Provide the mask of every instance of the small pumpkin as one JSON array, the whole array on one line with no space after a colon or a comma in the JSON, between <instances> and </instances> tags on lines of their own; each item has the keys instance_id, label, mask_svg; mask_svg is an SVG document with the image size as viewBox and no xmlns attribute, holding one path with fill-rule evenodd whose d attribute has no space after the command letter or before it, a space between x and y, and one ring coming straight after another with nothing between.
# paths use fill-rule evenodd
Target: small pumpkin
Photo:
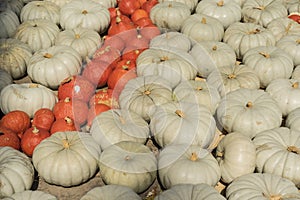
<instances>
[{"instance_id":1,"label":"small pumpkin","mask_svg":"<svg viewBox=\"0 0 300 200\"><path fill-rule=\"evenodd\" d=\"M32 120L31 121L32 126L34 126L38 128L41 128L45 130L49 131L52 125L55 120L55 117L53 111L48 108L40 108L35 112Z\"/></svg>"},{"instance_id":2,"label":"small pumpkin","mask_svg":"<svg viewBox=\"0 0 300 200\"><path fill-rule=\"evenodd\" d=\"M0 11L0 22L1 26L0 37L1 39L6 38L12 38L15 33L15 32L20 24L20 22L17 14L10 9L6 8L1 8Z\"/></svg>"},{"instance_id":3,"label":"small pumpkin","mask_svg":"<svg viewBox=\"0 0 300 200\"><path fill-rule=\"evenodd\" d=\"M73 119L70 118L70 117L66 117L64 118L60 118L55 120L52 125L50 130L50 134L53 134L57 132L74 131L78 130L77 129L77 128L74 123Z\"/></svg>"},{"instance_id":4,"label":"small pumpkin","mask_svg":"<svg viewBox=\"0 0 300 200\"><path fill-rule=\"evenodd\" d=\"M128 15L132 15L135 10L139 9L141 5L139 1L133 0L119 0L118 3L119 10L124 14L130 16Z\"/></svg>"},{"instance_id":5,"label":"small pumpkin","mask_svg":"<svg viewBox=\"0 0 300 200\"><path fill-rule=\"evenodd\" d=\"M20 150L20 139L16 133L9 129L5 128L1 126L0 127L0 147L8 146L13 148L17 150Z\"/></svg>"}]
</instances>

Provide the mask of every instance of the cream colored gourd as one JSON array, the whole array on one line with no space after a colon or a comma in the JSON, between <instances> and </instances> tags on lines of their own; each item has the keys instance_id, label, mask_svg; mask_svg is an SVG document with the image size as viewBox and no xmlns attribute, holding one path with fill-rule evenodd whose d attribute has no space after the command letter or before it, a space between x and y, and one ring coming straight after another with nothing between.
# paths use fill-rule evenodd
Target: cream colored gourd
<instances>
[{"instance_id":1,"label":"cream colored gourd","mask_svg":"<svg viewBox=\"0 0 300 200\"><path fill-rule=\"evenodd\" d=\"M193 199L202 200L225 200L225 197L223 196L215 190L215 188L204 183L199 183L201 184L181 184L175 185L169 189L164 191L156 196L153 200L195 200Z\"/></svg>"},{"instance_id":2,"label":"cream colored gourd","mask_svg":"<svg viewBox=\"0 0 300 200\"><path fill-rule=\"evenodd\" d=\"M293 60L294 66L300 65L300 35L287 35L283 37L278 41L277 40L276 46L282 49L290 55L292 56Z\"/></svg>"},{"instance_id":3,"label":"cream colored gourd","mask_svg":"<svg viewBox=\"0 0 300 200\"><path fill-rule=\"evenodd\" d=\"M243 63L254 70L259 78L261 88L266 88L271 81L277 79L283 78L287 78L291 77L294 67L293 62L293 58L287 53L283 50L275 46L260 46L253 48L249 49L243 56Z\"/></svg>"},{"instance_id":4,"label":"cream colored gourd","mask_svg":"<svg viewBox=\"0 0 300 200\"><path fill-rule=\"evenodd\" d=\"M264 27L268 27L266 26L273 20L280 17L284 17L288 15L287 10L285 6L281 0L248 0L243 4L242 11L242 18L244 22L249 23L253 23L258 24Z\"/></svg>"},{"instance_id":5,"label":"cream colored gourd","mask_svg":"<svg viewBox=\"0 0 300 200\"><path fill-rule=\"evenodd\" d=\"M155 156L151 150L146 146L142 144L134 142L127 141L123 141L107 148L102 152L99 162L100 172L102 179L105 183L109 185L114 184L126 186L130 188L137 193L141 193L150 187L156 178L157 164L157 160Z\"/></svg>"},{"instance_id":6,"label":"cream colored gourd","mask_svg":"<svg viewBox=\"0 0 300 200\"><path fill-rule=\"evenodd\" d=\"M203 0L198 3L198 4L196 8L196 13L200 13L205 14L209 16L211 16L219 20L222 24L225 30L231 23L238 22L240 21L242 16L241 11L241 7L239 3L235 1L219 0Z\"/></svg>"},{"instance_id":7,"label":"cream colored gourd","mask_svg":"<svg viewBox=\"0 0 300 200\"><path fill-rule=\"evenodd\" d=\"M101 153L100 147L89 134L84 132L70 131L65 132L57 132L39 143L39 145L35 147L32 157L32 162L40 177L44 179L48 183L67 187L79 185L85 182L94 176L98 169L98 163Z\"/></svg>"},{"instance_id":8,"label":"cream colored gourd","mask_svg":"<svg viewBox=\"0 0 300 200\"><path fill-rule=\"evenodd\" d=\"M153 47L143 51L136 60L136 68L138 76L143 76L156 75L161 77L167 80L170 84L172 88L176 87L180 82L193 79L197 76L197 67L193 57L186 52L182 50L171 47Z\"/></svg>"},{"instance_id":9,"label":"cream colored gourd","mask_svg":"<svg viewBox=\"0 0 300 200\"><path fill-rule=\"evenodd\" d=\"M57 101L57 97L55 93L51 90L39 84L27 83L23 83L21 84L11 84L5 87L1 92L0 97L1 101L0 103L1 109L4 114L14 110L20 110L25 112L32 118L37 110L41 108L47 108L52 109Z\"/></svg>"},{"instance_id":10,"label":"cream colored gourd","mask_svg":"<svg viewBox=\"0 0 300 200\"><path fill-rule=\"evenodd\" d=\"M300 196L297 188L292 181L281 177L277 175L266 173L250 173L252 174L247 174L237 178L226 188L226 198L229 200L240 200L245 198L248 199L268 199L272 200L281 199L288 199L295 200L300 198Z\"/></svg>"},{"instance_id":11,"label":"cream colored gourd","mask_svg":"<svg viewBox=\"0 0 300 200\"><path fill-rule=\"evenodd\" d=\"M224 29L222 23L217 19L213 17L203 14L196 13L191 15L183 21L181 29L181 32L197 42L204 41L221 41L224 35Z\"/></svg>"},{"instance_id":12,"label":"cream colored gourd","mask_svg":"<svg viewBox=\"0 0 300 200\"><path fill-rule=\"evenodd\" d=\"M260 81L258 76L256 72L251 68L246 65L240 64L242 65L236 64L231 66L219 67L219 68L212 71L208 76L206 80L207 80L208 84L209 84L217 89L220 94L221 97L225 97L229 92L234 91L240 88L257 89L261 88L260 87Z\"/></svg>"},{"instance_id":13,"label":"cream colored gourd","mask_svg":"<svg viewBox=\"0 0 300 200\"><path fill-rule=\"evenodd\" d=\"M23 0L2 0L1 3L1 7L3 8L7 8L11 10L16 13L17 16L19 16L22 9L24 5L24 4Z\"/></svg>"},{"instance_id":14,"label":"cream colored gourd","mask_svg":"<svg viewBox=\"0 0 300 200\"><path fill-rule=\"evenodd\" d=\"M11 10L7 8L0 8L0 27L1 25L0 34L0 38L12 38L15 33L15 32L20 24L20 22L17 14Z\"/></svg>"},{"instance_id":15,"label":"cream colored gourd","mask_svg":"<svg viewBox=\"0 0 300 200\"><path fill-rule=\"evenodd\" d=\"M11 76L6 70L2 69L0 69L0 94L2 90L2 89L8 85L13 83L13 80Z\"/></svg>"},{"instance_id":16,"label":"cream colored gourd","mask_svg":"<svg viewBox=\"0 0 300 200\"><path fill-rule=\"evenodd\" d=\"M102 41L100 35L95 31L90 29L84 28L73 28L75 29L70 29L62 31L58 34L55 43L55 45L63 45L70 46L79 52L83 61L86 61L86 57L92 58L93 55L98 48L102 45Z\"/></svg>"},{"instance_id":17,"label":"cream colored gourd","mask_svg":"<svg viewBox=\"0 0 300 200\"><path fill-rule=\"evenodd\" d=\"M26 74L28 62L32 55L32 51L30 47L25 43L17 39L9 38L7 39L0 39L0 69L6 70L12 77L14 79L19 79L25 76Z\"/></svg>"},{"instance_id":18,"label":"cream colored gourd","mask_svg":"<svg viewBox=\"0 0 300 200\"><path fill-rule=\"evenodd\" d=\"M253 140L256 147L256 168L257 172L264 173L271 173L286 178L290 180L298 187L300 186L300 177L299 168L300 160L299 156L300 152L300 131L284 127L276 128L260 132Z\"/></svg>"},{"instance_id":19,"label":"cream colored gourd","mask_svg":"<svg viewBox=\"0 0 300 200\"><path fill-rule=\"evenodd\" d=\"M2 199L3 197L12 195L13 193L25 191L30 189L33 183L34 179L34 168L29 157L28 157L23 153L10 147L0 147L0 166L1 170L0 173L0 198Z\"/></svg>"},{"instance_id":20,"label":"cream colored gourd","mask_svg":"<svg viewBox=\"0 0 300 200\"><path fill-rule=\"evenodd\" d=\"M260 25L252 23L247 23L238 22L231 24L226 30L222 41L228 44L234 49L236 53L237 59L242 59L243 56L246 52L248 50L255 47L260 46L275 46L276 41L275 37L271 31L267 29Z\"/></svg>"},{"instance_id":21,"label":"cream colored gourd","mask_svg":"<svg viewBox=\"0 0 300 200\"><path fill-rule=\"evenodd\" d=\"M221 172L221 180L226 183L230 183L236 178L243 175L253 173L255 169L256 165L256 148L254 144L250 138L238 132L232 132L224 136L218 144L215 154L217 160L220 166Z\"/></svg>"},{"instance_id":22,"label":"cream colored gourd","mask_svg":"<svg viewBox=\"0 0 300 200\"><path fill-rule=\"evenodd\" d=\"M54 45L57 34L60 32L59 27L53 22L49 20L45 19L35 19L31 20L28 20L19 25L14 36L14 38L21 40L23 42L28 44L32 50L34 52L39 51L38 50L50 47Z\"/></svg>"},{"instance_id":23,"label":"cream colored gourd","mask_svg":"<svg viewBox=\"0 0 300 200\"><path fill-rule=\"evenodd\" d=\"M141 200L141 197L130 188L125 186L119 185L103 185L105 186L101 186L95 187L93 188L80 198L80 200L105 200L109 199L128 200Z\"/></svg>"},{"instance_id":24,"label":"cream colored gourd","mask_svg":"<svg viewBox=\"0 0 300 200\"><path fill-rule=\"evenodd\" d=\"M299 24L295 21L285 16L286 17L283 17L277 18L271 21L266 28L272 32L275 35L276 41L280 40L283 36L290 35L300 35L300 24Z\"/></svg>"},{"instance_id":25,"label":"cream colored gourd","mask_svg":"<svg viewBox=\"0 0 300 200\"><path fill-rule=\"evenodd\" d=\"M270 83L266 89L266 93L267 91L277 103L279 108L280 108L284 116L288 115L291 111L299 107L300 107L300 92L299 81L294 79L275 79Z\"/></svg>"},{"instance_id":26,"label":"cream colored gourd","mask_svg":"<svg viewBox=\"0 0 300 200\"><path fill-rule=\"evenodd\" d=\"M61 45L51 47L39 50L31 57L28 63L27 69L27 73L30 78L35 82L43 85L52 89L57 89L61 82L65 79L71 76L79 74L81 69L82 61L80 54L73 48L69 46Z\"/></svg>"},{"instance_id":27,"label":"cream colored gourd","mask_svg":"<svg viewBox=\"0 0 300 200\"><path fill-rule=\"evenodd\" d=\"M193 103L179 102L170 102L156 107L150 119L150 129L157 144L161 147L165 147L169 145L183 144L196 145L203 148L208 148L213 141L215 137L216 133L216 123L210 111L204 106L197 104Z\"/></svg>"},{"instance_id":28,"label":"cream colored gourd","mask_svg":"<svg viewBox=\"0 0 300 200\"><path fill-rule=\"evenodd\" d=\"M188 18L191 14L190 8L185 4L180 2L172 1L165 1L155 5L151 10L150 15L150 17L154 24L158 26L161 29L165 29L173 31L180 31L183 21Z\"/></svg>"},{"instance_id":29,"label":"cream colored gourd","mask_svg":"<svg viewBox=\"0 0 300 200\"><path fill-rule=\"evenodd\" d=\"M299 122L300 124L300 108L297 108L293 110L286 116L285 123L285 127L287 127L293 130L300 131Z\"/></svg>"},{"instance_id":30,"label":"cream colored gourd","mask_svg":"<svg viewBox=\"0 0 300 200\"><path fill-rule=\"evenodd\" d=\"M73 29L79 27L84 28L88 28L96 31L100 33L100 34L106 31L109 25L110 19L109 10L98 3L97 3L93 1L77 0L73 0L73 1L66 4L61 8L60 13L60 24L63 29Z\"/></svg>"},{"instance_id":31,"label":"cream colored gourd","mask_svg":"<svg viewBox=\"0 0 300 200\"><path fill-rule=\"evenodd\" d=\"M59 6L60 8L66 4L72 1L73 0L43 0L45 1L52 2Z\"/></svg>"},{"instance_id":32,"label":"cream colored gourd","mask_svg":"<svg viewBox=\"0 0 300 200\"><path fill-rule=\"evenodd\" d=\"M198 3L198 0L158 0L159 4L160 3L167 1L170 1L179 2L184 4L188 6L191 12L195 12L194 11Z\"/></svg>"},{"instance_id":33,"label":"cream colored gourd","mask_svg":"<svg viewBox=\"0 0 300 200\"><path fill-rule=\"evenodd\" d=\"M219 102L221 98L219 93L217 89L203 79L198 79L196 78L195 80L191 80L182 82L175 87L173 91L174 97L176 101L180 102L184 102L198 104L202 105L208 108L212 114L214 114Z\"/></svg>"},{"instance_id":34,"label":"cream colored gourd","mask_svg":"<svg viewBox=\"0 0 300 200\"><path fill-rule=\"evenodd\" d=\"M57 199L54 195L38 190L24 190L26 191L14 193L11 197L15 200L42 200L40 199L47 200L57 200Z\"/></svg>"},{"instance_id":35,"label":"cream colored gourd","mask_svg":"<svg viewBox=\"0 0 300 200\"><path fill-rule=\"evenodd\" d=\"M236 55L234 50L227 44L223 42L215 41L203 41L199 42L194 45L189 53L193 56L197 64L198 72L199 76L207 78L208 75L214 70L220 67L229 66L233 66L236 62Z\"/></svg>"},{"instance_id":36,"label":"cream colored gourd","mask_svg":"<svg viewBox=\"0 0 300 200\"><path fill-rule=\"evenodd\" d=\"M216 112L218 121L224 129L228 132L239 132L246 135L251 138L260 132L266 130L279 127L282 122L282 112L277 103L270 94L262 90L241 88L234 91L230 92L225 96L221 100L218 107Z\"/></svg>"},{"instance_id":37,"label":"cream colored gourd","mask_svg":"<svg viewBox=\"0 0 300 200\"><path fill-rule=\"evenodd\" d=\"M89 132L95 140L101 147L102 150L112 145L122 141L131 141L140 143L145 144L150 135L150 132L148 124L142 117L134 112L126 110L116 109L111 109L100 114L96 116L92 123L91 127Z\"/></svg>"},{"instance_id":38,"label":"cream colored gourd","mask_svg":"<svg viewBox=\"0 0 300 200\"><path fill-rule=\"evenodd\" d=\"M158 159L158 169L159 179L164 189L168 189L178 184L199 184L204 183L214 187L218 182L220 180L221 174L220 168L217 161L209 151L200 147L187 144L181 144L179 145L171 145L164 148L160 153Z\"/></svg>"}]
</instances>

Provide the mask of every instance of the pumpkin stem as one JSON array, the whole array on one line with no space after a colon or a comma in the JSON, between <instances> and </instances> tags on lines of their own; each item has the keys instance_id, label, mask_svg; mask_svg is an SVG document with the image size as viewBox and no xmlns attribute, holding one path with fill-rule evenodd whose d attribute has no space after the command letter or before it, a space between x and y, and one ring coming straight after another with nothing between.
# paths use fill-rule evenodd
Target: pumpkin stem
<instances>
[{"instance_id":1,"label":"pumpkin stem","mask_svg":"<svg viewBox=\"0 0 300 200\"><path fill-rule=\"evenodd\" d=\"M213 51L216 51L217 49L217 45L214 45L212 48Z\"/></svg>"},{"instance_id":2,"label":"pumpkin stem","mask_svg":"<svg viewBox=\"0 0 300 200\"><path fill-rule=\"evenodd\" d=\"M228 77L228 79L235 79L236 77L236 75L234 74L229 74Z\"/></svg>"},{"instance_id":3,"label":"pumpkin stem","mask_svg":"<svg viewBox=\"0 0 300 200\"><path fill-rule=\"evenodd\" d=\"M145 95L150 95L151 93L151 91L147 90L145 91L144 92Z\"/></svg>"},{"instance_id":4,"label":"pumpkin stem","mask_svg":"<svg viewBox=\"0 0 300 200\"><path fill-rule=\"evenodd\" d=\"M216 152L216 157L218 157L223 158L224 154L223 152L217 151Z\"/></svg>"},{"instance_id":5,"label":"pumpkin stem","mask_svg":"<svg viewBox=\"0 0 300 200\"><path fill-rule=\"evenodd\" d=\"M288 146L287 151L297 154L300 154L300 149L298 147L294 146Z\"/></svg>"},{"instance_id":6,"label":"pumpkin stem","mask_svg":"<svg viewBox=\"0 0 300 200\"><path fill-rule=\"evenodd\" d=\"M176 110L175 113L175 115L176 113L179 117L184 118L184 113L180 110Z\"/></svg>"},{"instance_id":7,"label":"pumpkin stem","mask_svg":"<svg viewBox=\"0 0 300 200\"><path fill-rule=\"evenodd\" d=\"M300 39L297 39L296 42L298 44L300 44Z\"/></svg>"},{"instance_id":8,"label":"pumpkin stem","mask_svg":"<svg viewBox=\"0 0 300 200\"><path fill-rule=\"evenodd\" d=\"M67 124L73 124L73 120L69 117L68 116L63 119L65 120Z\"/></svg>"},{"instance_id":9,"label":"pumpkin stem","mask_svg":"<svg viewBox=\"0 0 300 200\"><path fill-rule=\"evenodd\" d=\"M166 56L164 56L160 58L160 60L161 62L169 60L170 59Z\"/></svg>"},{"instance_id":10,"label":"pumpkin stem","mask_svg":"<svg viewBox=\"0 0 300 200\"><path fill-rule=\"evenodd\" d=\"M254 9L263 10L265 9L265 6L256 6L258 7L254 7Z\"/></svg>"},{"instance_id":11,"label":"pumpkin stem","mask_svg":"<svg viewBox=\"0 0 300 200\"><path fill-rule=\"evenodd\" d=\"M202 17L201 23L204 24L208 23L207 22L205 17Z\"/></svg>"},{"instance_id":12,"label":"pumpkin stem","mask_svg":"<svg viewBox=\"0 0 300 200\"><path fill-rule=\"evenodd\" d=\"M224 1L223 0L219 0L221 1L217 2L217 6L221 7L224 6Z\"/></svg>"},{"instance_id":13,"label":"pumpkin stem","mask_svg":"<svg viewBox=\"0 0 300 200\"><path fill-rule=\"evenodd\" d=\"M118 23L122 22L121 18L118 16L116 16L116 24L120 24Z\"/></svg>"},{"instance_id":14,"label":"pumpkin stem","mask_svg":"<svg viewBox=\"0 0 300 200\"><path fill-rule=\"evenodd\" d=\"M65 103L67 103L71 101L70 97L66 97L64 100Z\"/></svg>"},{"instance_id":15,"label":"pumpkin stem","mask_svg":"<svg viewBox=\"0 0 300 200\"><path fill-rule=\"evenodd\" d=\"M88 12L87 10L83 10L82 13L83 14L85 15L89 13Z\"/></svg>"},{"instance_id":16,"label":"pumpkin stem","mask_svg":"<svg viewBox=\"0 0 300 200\"><path fill-rule=\"evenodd\" d=\"M292 87L296 89L297 88L299 87L299 82L296 82L292 84Z\"/></svg>"},{"instance_id":17,"label":"pumpkin stem","mask_svg":"<svg viewBox=\"0 0 300 200\"><path fill-rule=\"evenodd\" d=\"M170 8L174 7L173 6L172 3L169 3L168 6Z\"/></svg>"},{"instance_id":18,"label":"pumpkin stem","mask_svg":"<svg viewBox=\"0 0 300 200\"><path fill-rule=\"evenodd\" d=\"M275 195L272 195L268 198L271 200L282 200L282 196L279 194Z\"/></svg>"},{"instance_id":19,"label":"pumpkin stem","mask_svg":"<svg viewBox=\"0 0 300 200\"><path fill-rule=\"evenodd\" d=\"M68 140L67 139L63 139L62 142L63 146L65 149L69 149L70 145Z\"/></svg>"},{"instance_id":20,"label":"pumpkin stem","mask_svg":"<svg viewBox=\"0 0 300 200\"><path fill-rule=\"evenodd\" d=\"M131 158L128 154L125 158L126 161L130 160Z\"/></svg>"},{"instance_id":21,"label":"pumpkin stem","mask_svg":"<svg viewBox=\"0 0 300 200\"><path fill-rule=\"evenodd\" d=\"M251 108L253 105L253 104L250 100L246 105L247 108Z\"/></svg>"},{"instance_id":22,"label":"pumpkin stem","mask_svg":"<svg viewBox=\"0 0 300 200\"><path fill-rule=\"evenodd\" d=\"M195 88L197 89L195 90L200 91L204 89L200 86L199 86Z\"/></svg>"},{"instance_id":23,"label":"pumpkin stem","mask_svg":"<svg viewBox=\"0 0 300 200\"><path fill-rule=\"evenodd\" d=\"M265 52L260 52L258 53L266 58L270 58L270 54L269 54Z\"/></svg>"},{"instance_id":24,"label":"pumpkin stem","mask_svg":"<svg viewBox=\"0 0 300 200\"><path fill-rule=\"evenodd\" d=\"M28 87L31 88L38 88L40 86L37 84L31 83L31 85L30 83Z\"/></svg>"},{"instance_id":25,"label":"pumpkin stem","mask_svg":"<svg viewBox=\"0 0 300 200\"><path fill-rule=\"evenodd\" d=\"M52 58L53 56L53 55L49 53L45 53L44 56L44 58Z\"/></svg>"},{"instance_id":26,"label":"pumpkin stem","mask_svg":"<svg viewBox=\"0 0 300 200\"><path fill-rule=\"evenodd\" d=\"M260 30L258 28L249 32L247 33L250 34L256 34L260 32Z\"/></svg>"},{"instance_id":27,"label":"pumpkin stem","mask_svg":"<svg viewBox=\"0 0 300 200\"><path fill-rule=\"evenodd\" d=\"M201 81L206 82L206 79L200 77L196 77L195 80L196 81Z\"/></svg>"},{"instance_id":28,"label":"pumpkin stem","mask_svg":"<svg viewBox=\"0 0 300 200\"><path fill-rule=\"evenodd\" d=\"M35 126L33 124L32 128L33 127L32 133L36 134L39 133L39 129Z\"/></svg>"},{"instance_id":29,"label":"pumpkin stem","mask_svg":"<svg viewBox=\"0 0 300 200\"><path fill-rule=\"evenodd\" d=\"M198 160L198 156L197 153L193 152L190 158L191 161L197 161Z\"/></svg>"},{"instance_id":30,"label":"pumpkin stem","mask_svg":"<svg viewBox=\"0 0 300 200\"><path fill-rule=\"evenodd\" d=\"M75 34L75 39L80 39L81 35L80 37L80 34Z\"/></svg>"}]
</instances>

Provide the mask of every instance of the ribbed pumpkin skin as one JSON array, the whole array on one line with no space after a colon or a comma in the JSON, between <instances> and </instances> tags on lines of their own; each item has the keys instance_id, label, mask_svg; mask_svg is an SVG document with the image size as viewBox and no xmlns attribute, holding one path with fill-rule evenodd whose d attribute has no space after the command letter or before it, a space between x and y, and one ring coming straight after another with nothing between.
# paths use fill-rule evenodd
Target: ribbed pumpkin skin
<instances>
[{"instance_id":1,"label":"ribbed pumpkin skin","mask_svg":"<svg viewBox=\"0 0 300 200\"><path fill-rule=\"evenodd\" d=\"M291 129L293 129L299 131L300 131L299 122L300 124L300 108L297 108L293 110L287 115L285 122L285 126Z\"/></svg>"},{"instance_id":2,"label":"ribbed pumpkin skin","mask_svg":"<svg viewBox=\"0 0 300 200\"><path fill-rule=\"evenodd\" d=\"M300 35L286 35L281 38L281 39L277 41L276 46L282 49L287 53L292 56L293 60L294 67L300 64L300 48L299 43Z\"/></svg>"},{"instance_id":3,"label":"ribbed pumpkin skin","mask_svg":"<svg viewBox=\"0 0 300 200\"><path fill-rule=\"evenodd\" d=\"M82 196L80 200L105 200L109 199L128 200L141 200L141 197L130 188L125 186L119 185L104 185L106 186L96 187L94 188L89 191L83 196Z\"/></svg>"},{"instance_id":4,"label":"ribbed pumpkin skin","mask_svg":"<svg viewBox=\"0 0 300 200\"><path fill-rule=\"evenodd\" d=\"M6 70L2 69L0 69L0 93L2 89L6 86L13 83L13 80L11 76Z\"/></svg>"},{"instance_id":5,"label":"ribbed pumpkin skin","mask_svg":"<svg viewBox=\"0 0 300 200\"><path fill-rule=\"evenodd\" d=\"M56 200L58 199L54 196L45 192L37 190L26 190L26 191L15 193L11 196L14 200Z\"/></svg>"},{"instance_id":6,"label":"ribbed pumpkin skin","mask_svg":"<svg viewBox=\"0 0 300 200\"><path fill-rule=\"evenodd\" d=\"M10 147L0 147L0 166L1 170L0 175L0 198L5 196L9 196L16 192L21 192L25 190L29 190L31 188L34 178L34 168L29 158L24 154L19 151L14 149Z\"/></svg>"},{"instance_id":7,"label":"ribbed pumpkin skin","mask_svg":"<svg viewBox=\"0 0 300 200\"><path fill-rule=\"evenodd\" d=\"M9 9L0 8L1 12L0 13L0 24L1 28L0 33L0 38L9 38L13 37L14 34L17 28L20 24L20 22L18 17L16 13Z\"/></svg>"},{"instance_id":8,"label":"ribbed pumpkin skin","mask_svg":"<svg viewBox=\"0 0 300 200\"><path fill-rule=\"evenodd\" d=\"M48 183L62 186L67 187L78 185L90 179L96 172L98 168L98 161L100 157L101 151L100 147L93 139L89 134L82 132L73 131L69 132L57 132L42 141L35 149L33 153L32 160L33 164L35 168L38 172L41 177Z\"/></svg>"},{"instance_id":9,"label":"ribbed pumpkin skin","mask_svg":"<svg viewBox=\"0 0 300 200\"><path fill-rule=\"evenodd\" d=\"M154 200L225 200L225 197L218 193L213 187L203 183L199 183L201 184L194 184L196 185L190 184L180 184L176 185L165 191L156 196Z\"/></svg>"}]
</instances>

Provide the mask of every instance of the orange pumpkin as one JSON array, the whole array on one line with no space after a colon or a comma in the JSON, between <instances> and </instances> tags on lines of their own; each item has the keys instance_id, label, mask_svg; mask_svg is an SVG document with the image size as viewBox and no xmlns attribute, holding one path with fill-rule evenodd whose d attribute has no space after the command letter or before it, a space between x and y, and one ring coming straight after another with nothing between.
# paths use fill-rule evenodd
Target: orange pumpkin
<instances>
[{"instance_id":1,"label":"orange pumpkin","mask_svg":"<svg viewBox=\"0 0 300 200\"><path fill-rule=\"evenodd\" d=\"M48 131L49 131L55 119L55 117L52 111L48 108L42 108L38 110L34 113L34 116L31 123L32 123L32 126L36 126L35 127L44 129Z\"/></svg>"},{"instance_id":2,"label":"orange pumpkin","mask_svg":"<svg viewBox=\"0 0 300 200\"><path fill-rule=\"evenodd\" d=\"M90 107L88 114L87 123L87 127L91 127L91 125L93 121L96 116L103 112L111 109L111 107L105 104L101 103L96 103L98 104L94 104L94 106Z\"/></svg>"},{"instance_id":3,"label":"orange pumpkin","mask_svg":"<svg viewBox=\"0 0 300 200\"><path fill-rule=\"evenodd\" d=\"M20 148L20 140L17 134L9 129L2 127L0 127L0 147L9 146L15 149L19 150Z\"/></svg>"},{"instance_id":4,"label":"orange pumpkin","mask_svg":"<svg viewBox=\"0 0 300 200\"><path fill-rule=\"evenodd\" d=\"M53 134L57 132L66 131L75 131L78 129L75 126L74 121L69 117L64 117L66 118L61 118L56 120L52 125L51 129L50 130L50 134Z\"/></svg>"}]
</instances>

